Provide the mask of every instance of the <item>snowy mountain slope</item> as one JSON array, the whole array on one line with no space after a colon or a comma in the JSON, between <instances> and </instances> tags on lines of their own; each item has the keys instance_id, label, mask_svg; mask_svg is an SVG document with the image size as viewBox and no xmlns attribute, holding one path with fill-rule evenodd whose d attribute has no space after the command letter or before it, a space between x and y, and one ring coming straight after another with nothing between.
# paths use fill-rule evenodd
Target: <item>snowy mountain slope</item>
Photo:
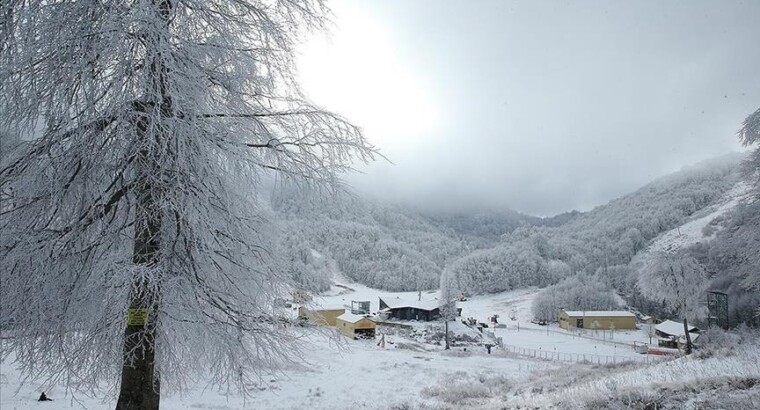
<instances>
[{"instance_id":1,"label":"snowy mountain slope","mask_svg":"<svg viewBox=\"0 0 760 410\"><path fill-rule=\"evenodd\" d=\"M651 240L663 233L680 226L698 215L706 216L721 207L723 196L734 187L740 179L741 155L730 155L701 163L659 179L623 197L611 201L588 212L580 213L558 226L524 226L503 237L503 242L492 248L477 250L453 262L447 269L451 274L447 281L461 290L473 293L497 292L529 286L545 286L559 281L568 276L582 272L593 274L602 269L603 273L614 270L609 268L627 266L636 253L646 248ZM631 284L611 279L610 284L619 286L618 291L629 290Z\"/></svg>"},{"instance_id":2,"label":"snowy mountain slope","mask_svg":"<svg viewBox=\"0 0 760 410\"><path fill-rule=\"evenodd\" d=\"M272 195L272 206L284 233L283 253L289 255L290 271L305 288L322 291L329 287L330 279L322 271L309 267L308 249L316 249L350 279L373 287L396 291L412 291L437 288L443 269L449 269L461 289L472 293L495 292L529 286L547 286L581 270L592 274L601 267L624 266L653 239L661 235L660 247L700 240L697 234L722 212L736 205L728 199L746 194L744 186L737 184L742 156L737 154L710 160L657 180L632 193L587 212L572 212L553 218L540 219L512 212L468 214L431 214L399 206L374 202L352 194L283 189ZM679 236L676 229L686 223Z\"/></svg>"},{"instance_id":3,"label":"snowy mountain slope","mask_svg":"<svg viewBox=\"0 0 760 410\"><path fill-rule=\"evenodd\" d=\"M747 201L751 198L751 186L744 181L740 181L732 188L726 192L715 202L697 212L683 224L662 234L654 240L648 248L636 256L646 258L649 253L660 251L671 253L703 241L708 241L714 238L717 231L721 229L719 222L738 205Z\"/></svg>"},{"instance_id":4,"label":"snowy mountain slope","mask_svg":"<svg viewBox=\"0 0 760 410\"><path fill-rule=\"evenodd\" d=\"M732 326L743 323L760 327L760 293L757 292L760 275L754 275L760 265L760 236L757 231L760 224L760 203L757 202L756 191L747 182L739 182L711 205L697 212L683 224L662 234L652 241L650 245L635 256L628 267L632 274L639 277L637 286L646 288L645 277L653 271L666 255L671 255L675 258L692 258L707 272L709 281L705 283L707 289L719 290L728 294L729 321ZM649 308L656 314L656 306L650 304Z\"/></svg>"}]
</instances>

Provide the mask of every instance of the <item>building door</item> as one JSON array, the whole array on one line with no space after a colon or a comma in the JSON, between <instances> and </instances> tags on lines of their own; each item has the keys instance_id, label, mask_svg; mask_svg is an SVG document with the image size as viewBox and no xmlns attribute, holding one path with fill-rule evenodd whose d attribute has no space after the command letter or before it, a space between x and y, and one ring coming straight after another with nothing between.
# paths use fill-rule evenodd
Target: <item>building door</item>
<instances>
[{"instance_id":1,"label":"building door","mask_svg":"<svg viewBox=\"0 0 760 410\"><path fill-rule=\"evenodd\" d=\"M576 319L576 327L579 328L584 328L584 319Z\"/></svg>"}]
</instances>

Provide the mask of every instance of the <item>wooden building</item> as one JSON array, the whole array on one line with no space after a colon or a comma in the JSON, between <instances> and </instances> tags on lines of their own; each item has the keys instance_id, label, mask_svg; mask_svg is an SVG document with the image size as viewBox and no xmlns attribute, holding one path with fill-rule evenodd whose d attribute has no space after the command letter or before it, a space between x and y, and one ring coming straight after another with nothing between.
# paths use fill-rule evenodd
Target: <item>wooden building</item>
<instances>
[{"instance_id":1,"label":"wooden building","mask_svg":"<svg viewBox=\"0 0 760 410\"><path fill-rule=\"evenodd\" d=\"M421 300L415 301L403 300L399 298L379 298L379 303L380 311L386 313L388 317L403 320L412 320L431 321L440 318L439 300Z\"/></svg>"},{"instance_id":2,"label":"wooden building","mask_svg":"<svg viewBox=\"0 0 760 410\"><path fill-rule=\"evenodd\" d=\"M308 309L302 306L298 310L298 317L303 320L307 320L319 325L336 326L336 321L337 317L345 313L346 309L344 308L334 308L312 309Z\"/></svg>"},{"instance_id":3,"label":"wooden building","mask_svg":"<svg viewBox=\"0 0 760 410\"><path fill-rule=\"evenodd\" d=\"M376 325L374 321L365 316L353 314L349 312L346 312L336 318L336 326L343 335L353 339L362 338L374 338L376 331Z\"/></svg>"},{"instance_id":4,"label":"wooden building","mask_svg":"<svg viewBox=\"0 0 760 410\"><path fill-rule=\"evenodd\" d=\"M607 330L607 329L626 330L636 329L636 317L633 313L626 311L567 311L563 309L560 312L559 324L561 328L568 330L575 328Z\"/></svg>"},{"instance_id":5,"label":"wooden building","mask_svg":"<svg viewBox=\"0 0 760 410\"><path fill-rule=\"evenodd\" d=\"M686 342L683 322L679 322L668 320L666 320L655 327L658 338L658 347L680 348ZM689 326L689 334L692 342L695 342L698 338L700 334L700 329L693 326Z\"/></svg>"}]
</instances>

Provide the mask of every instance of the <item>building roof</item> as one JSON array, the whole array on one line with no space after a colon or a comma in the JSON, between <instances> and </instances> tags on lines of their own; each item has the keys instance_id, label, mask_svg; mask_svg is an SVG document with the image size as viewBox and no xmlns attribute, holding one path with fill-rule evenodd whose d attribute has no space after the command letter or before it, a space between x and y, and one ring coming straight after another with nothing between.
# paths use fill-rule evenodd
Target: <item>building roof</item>
<instances>
[{"instance_id":1,"label":"building roof","mask_svg":"<svg viewBox=\"0 0 760 410\"><path fill-rule=\"evenodd\" d=\"M564 311L568 316L579 317L631 317L635 317L635 314L627 311Z\"/></svg>"},{"instance_id":2,"label":"building roof","mask_svg":"<svg viewBox=\"0 0 760 410\"><path fill-rule=\"evenodd\" d=\"M684 327L682 321L681 323L669 320L667 320L655 326L656 330L665 334L673 336L684 336ZM691 333L699 329L693 326L689 326L689 332Z\"/></svg>"},{"instance_id":3,"label":"building roof","mask_svg":"<svg viewBox=\"0 0 760 410\"><path fill-rule=\"evenodd\" d=\"M356 315L349 312L347 312L337 317L337 319L343 320L343 321L351 323L356 323L365 318L370 320L372 320L367 317L362 315Z\"/></svg>"},{"instance_id":4,"label":"building roof","mask_svg":"<svg viewBox=\"0 0 760 410\"><path fill-rule=\"evenodd\" d=\"M336 305L328 307L319 306L315 305L310 305L312 306L303 306L299 307L302 308L309 312L316 313L331 311L336 311L344 310L348 309L344 306L340 306Z\"/></svg>"},{"instance_id":5,"label":"building roof","mask_svg":"<svg viewBox=\"0 0 760 410\"><path fill-rule=\"evenodd\" d=\"M438 300L406 300L395 297L384 298L380 297L379 299L383 301L390 309L405 308L414 308L422 310L431 311L436 309L440 307Z\"/></svg>"}]
</instances>

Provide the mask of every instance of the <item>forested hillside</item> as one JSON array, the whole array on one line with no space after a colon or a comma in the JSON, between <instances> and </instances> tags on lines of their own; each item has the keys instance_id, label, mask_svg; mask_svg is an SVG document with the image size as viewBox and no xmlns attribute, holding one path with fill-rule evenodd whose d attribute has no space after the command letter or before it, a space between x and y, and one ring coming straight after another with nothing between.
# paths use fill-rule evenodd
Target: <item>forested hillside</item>
<instances>
[{"instance_id":1,"label":"forested hillside","mask_svg":"<svg viewBox=\"0 0 760 410\"><path fill-rule=\"evenodd\" d=\"M726 292L728 296L730 320L732 324L747 323L760 327L760 202L756 200L741 204L719 221L720 229L713 240L696 244L681 251L694 257L705 266L710 277L709 288Z\"/></svg>"},{"instance_id":2,"label":"forested hillside","mask_svg":"<svg viewBox=\"0 0 760 410\"><path fill-rule=\"evenodd\" d=\"M644 303L636 287L636 276L627 265L636 253L644 248L661 233L677 227L699 210L713 203L739 181L741 156L736 154L704 162L653 182L630 194L587 212L578 214L559 226L524 226L503 237L503 241L493 248L475 251L457 260L447 267L443 282L446 286L470 293L482 293L497 292L527 286L544 286L556 283L567 277L580 273L597 276L597 281L606 285L610 290L615 289L629 301Z\"/></svg>"},{"instance_id":3,"label":"forested hillside","mask_svg":"<svg viewBox=\"0 0 760 410\"><path fill-rule=\"evenodd\" d=\"M610 291L616 290L631 303L641 306L652 302L642 297L636 286L637 275L627 264L659 234L681 225L697 212L715 202L738 182L741 156L737 154L704 162L653 182L630 194L587 212L570 212L551 218L532 217L513 212L464 214L427 214L398 206L372 202L344 191L330 192L282 186L273 190L272 207L279 221L284 270L308 289L323 290L330 286L333 272L340 271L351 279L373 287L390 290L419 290L439 287L441 273L445 270L445 283L458 291L470 293L490 293L528 286L549 286L564 280L562 287L589 281L565 279L580 273L591 275Z\"/></svg>"},{"instance_id":4,"label":"forested hillside","mask_svg":"<svg viewBox=\"0 0 760 410\"><path fill-rule=\"evenodd\" d=\"M539 225L544 223L544 219L526 215L510 210L505 210L500 212L452 213L427 213L421 210L420 214L433 225L447 231L453 231L472 246L476 248L490 247L502 240L502 236L510 233L522 225ZM551 221L547 217L546 222Z\"/></svg>"},{"instance_id":5,"label":"forested hillside","mask_svg":"<svg viewBox=\"0 0 760 410\"><path fill-rule=\"evenodd\" d=\"M470 247L457 233L443 226L430 224L424 217L399 207L375 203L361 199L345 191L329 192L283 187L274 190L272 204L280 219L282 246L289 251L281 253L286 255L285 268L301 285L314 290L324 290L329 286L333 270L338 270L351 279L376 288L396 291L438 288L441 270L454 259L466 253ZM321 257L315 257L312 249L318 251Z\"/></svg>"}]
</instances>

